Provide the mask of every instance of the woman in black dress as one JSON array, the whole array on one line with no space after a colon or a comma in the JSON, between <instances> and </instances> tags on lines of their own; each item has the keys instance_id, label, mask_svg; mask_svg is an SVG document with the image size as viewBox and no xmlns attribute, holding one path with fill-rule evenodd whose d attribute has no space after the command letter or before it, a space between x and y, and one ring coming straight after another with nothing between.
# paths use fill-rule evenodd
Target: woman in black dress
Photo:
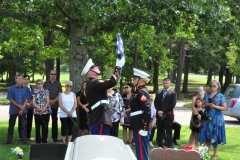
<instances>
[{"instance_id":1,"label":"woman in black dress","mask_svg":"<svg viewBox=\"0 0 240 160\"><path fill-rule=\"evenodd\" d=\"M124 104L125 110L124 122L123 129L123 141L128 144L132 145L133 134L130 124L130 117L131 119L130 112L131 112L129 100L133 94L134 90L134 87L132 83L127 83L125 87L123 88L125 88L125 92L122 96ZM128 133L129 137L128 135L128 142L127 139L127 130L129 130Z\"/></svg>"},{"instance_id":2,"label":"woman in black dress","mask_svg":"<svg viewBox=\"0 0 240 160\"><path fill-rule=\"evenodd\" d=\"M88 114L89 112L88 103L86 99L86 82L85 80L82 84L81 89L77 94L76 97L77 95L77 104L80 106L79 111L79 124L80 134L81 136L84 135L84 131L85 129L88 130L88 134L90 134L90 131L88 125Z\"/></svg>"}]
</instances>

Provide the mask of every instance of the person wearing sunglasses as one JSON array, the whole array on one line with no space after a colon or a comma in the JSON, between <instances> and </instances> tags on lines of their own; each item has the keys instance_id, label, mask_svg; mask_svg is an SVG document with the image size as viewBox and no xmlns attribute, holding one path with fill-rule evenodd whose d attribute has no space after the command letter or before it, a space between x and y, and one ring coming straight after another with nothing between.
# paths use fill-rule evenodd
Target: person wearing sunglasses
<instances>
[{"instance_id":1,"label":"person wearing sunglasses","mask_svg":"<svg viewBox=\"0 0 240 160\"><path fill-rule=\"evenodd\" d=\"M112 126L112 122L111 115L112 115L108 100L107 91L108 89L113 87L117 84L118 80L120 77L120 73L121 67L119 71L117 66L113 74L109 80L99 80L98 77L100 76L101 72L98 66L95 65L92 61L92 59L89 59L82 72L81 75L85 76L88 80L86 86L86 97L89 104L90 111L89 118L89 128L91 132L92 135L109 135Z\"/></svg>"},{"instance_id":2,"label":"person wearing sunglasses","mask_svg":"<svg viewBox=\"0 0 240 160\"><path fill-rule=\"evenodd\" d=\"M130 100L132 97L134 93L134 87L132 83L127 83L125 87L124 86L125 91L123 95L122 96L124 104L125 112L124 116L123 133L123 140L125 144L130 144L128 145L133 146L133 134L130 124L131 119L130 112L131 111L130 104ZM127 139L128 136L128 141Z\"/></svg>"},{"instance_id":3,"label":"person wearing sunglasses","mask_svg":"<svg viewBox=\"0 0 240 160\"><path fill-rule=\"evenodd\" d=\"M151 105L150 98L148 90L145 85L150 81L150 75L147 73L141 70L134 68L133 69L134 75L133 84L136 88L136 91L134 95L130 100L130 104L131 110L130 114L131 116L131 127L133 131L133 137L134 139L137 158L139 160L146 160L150 158L148 158L149 144L149 139L148 134L151 117Z\"/></svg>"},{"instance_id":4,"label":"person wearing sunglasses","mask_svg":"<svg viewBox=\"0 0 240 160\"><path fill-rule=\"evenodd\" d=\"M205 108L204 113L210 117L212 118L209 120L202 120L201 123L198 139L201 145L202 144L206 144L209 149L208 152L210 152L210 148L212 144L214 150L213 159L217 159L218 145L219 144L226 144L226 139L225 126L224 117L222 111L226 111L226 100L223 94L220 93L221 85L217 80L214 80L210 82L210 92L207 92L204 97L204 103L201 107Z\"/></svg>"},{"instance_id":5,"label":"person wearing sunglasses","mask_svg":"<svg viewBox=\"0 0 240 160\"><path fill-rule=\"evenodd\" d=\"M56 70L51 70L50 73L50 80L45 82L43 87L49 91L50 104L52 111L51 117L52 121L52 136L53 142L58 142L58 106L59 108L58 103L59 96L62 91L62 88L61 83L56 80L57 73Z\"/></svg>"},{"instance_id":6,"label":"person wearing sunglasses","mask_svg":"<svg viewBox=\"0 0 240 160\"><path fill-rule=\"evenodd\" d=\"M76 116L77 101L75 93L71 92L72 86L73 85L72 81L67 81L65 85L65 91L60 94L58 102L59 102L60 111L59 115L61 123L61 128L62 142L65 143L66 143L66 137L68 134L68 139L67 137L68 142L71 142L73 131L73 129L77 115Z\"/></svg>"},{"instance_id":7,"label":"person wearing sunglasses","mask_svg":"<svg viewBox=\"0 0 240 160\"><path fill-rule=\"evenodd\" d=\"M41 79L37 79L36 82L37 89L35 91L34 89L33 98L33 104L34 108L33 113L34 111L35 127L36 137L35 139L36 143L47 143L48 133L48 129L49 119L51 112L51 108L49 104L49 92L48 90L43 88L43 82ZM41 133L41 129L42 131L42 136Z\"/></svg>"}]
</instances>

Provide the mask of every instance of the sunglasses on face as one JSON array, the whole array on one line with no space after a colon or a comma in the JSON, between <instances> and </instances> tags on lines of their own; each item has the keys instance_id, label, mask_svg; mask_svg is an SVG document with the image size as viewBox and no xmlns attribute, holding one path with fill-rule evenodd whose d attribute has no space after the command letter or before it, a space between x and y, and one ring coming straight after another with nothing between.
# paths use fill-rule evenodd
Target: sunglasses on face
<instances>
[{"instance_id":1,"label":"sunglasses on face","mask_svg":"<svg viewBox=\"0 0 240 160\"><path fill-rule=\"evenodd\" d=\"M57 75L55 73L51 73L51 75Z\"/></svg>"},{"instance_id":2,"label":"sunglasses on face","mask_svg":"<svg viewBox=\"0 0 240 160\"><path fill-rule=\"evenodd\" d=\"M214 88L218 87L215 85L210 85L210 88L214 87L212 88Z\"/></svg>"},{"instance_id":3,"label":"sunglasses on face","mask_svg":"<svg viewBox=\"0 0 240 160\"><path fill-rule=\"evenodd\" d=\"M123 88L127 89L130 87L127 86Z\"/></svg>"},{"instance_id":4,"label":"sunglasses on face","mask_svg":"<svg viewBox=\"0 0 240 160\"><path fill-rule=\"evenodd\" d=\"M70 85L66 85L66 87L71 87L69 88L73 87Z\"/></svg>"}]
</instances>

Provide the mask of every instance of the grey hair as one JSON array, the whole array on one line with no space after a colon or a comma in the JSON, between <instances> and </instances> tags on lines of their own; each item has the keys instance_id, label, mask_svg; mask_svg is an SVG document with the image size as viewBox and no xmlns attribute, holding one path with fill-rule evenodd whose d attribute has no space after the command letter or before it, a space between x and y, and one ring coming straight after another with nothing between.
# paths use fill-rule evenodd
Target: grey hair
<instances>
[{"instance_id":1,"label":"grey hair","mask_svg":"<svg viewBox=\"0 0 240 160\"><path fill-rule=\"evenodd\" d=\"M72 81L68 81L64 84L66 85L70 83L70 85L73 85L73 82Z\"/></svg>"},{"instance_id":2,"label":"grey hair","mask_svg":"<svg viewBox=\"0 0 240 160\"><path fill-rule=\"evenodd\" d=\"M218 91L219 93L221 89L221 85L220 82L216 80L212 80L210 83L210 86L214 81L218 86Z\"/></svg>"},{"instance_id":3,"label":"grey hair","mask_svg":"<svg viewBox=\"0 0 240 160\"><path fill-rule=\"evenodd\" d=\"M39 82L43 82L42 83L44 82L40 79L37 79L36 82L36 86Z\"/></svg>"},{"instance_id":4,"label":"grey hair","mask_svg":"<svg viewBox=\"0 0 240 160\"><path fill-rule=\"evenodd\" d=\"M150 98L153 99L153 95L151 94L149 94Z\"/></svg>"},{"instance_id":5,"label":"grey hair","mask_svg":"<svg viewBox=\"0 0 240 160\"><path fill-rule=\"evenodd\" d=\"M23 75L19 73L20 74L16 74L15 77L16 80L17 78L18 77L23 76Z\"/></svg>"}]
</instances>

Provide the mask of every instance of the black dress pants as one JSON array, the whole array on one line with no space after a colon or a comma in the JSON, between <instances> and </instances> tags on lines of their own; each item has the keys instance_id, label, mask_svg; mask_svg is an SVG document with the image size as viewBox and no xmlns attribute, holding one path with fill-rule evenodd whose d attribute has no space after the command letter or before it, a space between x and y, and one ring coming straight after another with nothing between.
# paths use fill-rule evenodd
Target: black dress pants
<instances>
[{"instance_id":1,"label":"black dress pants","mask_svg":"<svg viewBox=\"0 0 240 160\"><path fill-rule=\"evenodd\" d=\"M51 108L52 110L51 119L52 117L52 138L54 141L57 140L58 136L58 116L57 118L58 114L58 107L56 108Z\"/></svg>"},{"instance_id":2,"label":"black dress pants","mask_svg":"<svg viewBox=\"0 0 240 160\"><path fill-rule=\"evenodd\" d=\"M112 127L110 131L110 135L116 137L118 137L119 126L120 120L116 121L118 122L112 122Z\"/></svg>"},{"instance_id":3,"label":"black dress pants","mask_svg":"<svg viewBox=\"0 0 240 160\"><path fill-rule=\"evenodd\" d=\"M167 146L168 148L172 148L172 128L173 120L165 120L167 119L162 120L161 116L159 119L158 117L157 124L157 140L158 146L163 148L163 136L164 132L166 132L166 136Z\"/></svg>"},{"instance_id":4,"label":"black dress pants","mask_svg":"<svg viewBox=\"0 0 240 160\"><path fill-rule=\"evenodd\" d=\"M49 114L44 114L40 115L34 114L35 122L35 131L36 129L35 133L36 131L35 137L36 135L36 143L47 143L48 134L48 130L49 116L50 118ZM40 134L41 130L42 128L42 134Z\"/></svg>"},{"instance_id":5,"label":"black dress pants","mask_svg":"<svg viewBox=\"0 0 240 160\"><path fill-rule=\"evenodd\" d=\"M17 114L10 114L9 117L10 115L9 122L8 133L7 142L10 142L11 143L13 138L14 128L16 121L17 116L18 118L19 124L18 128L19 132L19 134L21 137L22 142L24 142L24 144L27 140L27 128L26 117L26 113L24 113L20 116Z\"/></svg>"}]
</instances>

